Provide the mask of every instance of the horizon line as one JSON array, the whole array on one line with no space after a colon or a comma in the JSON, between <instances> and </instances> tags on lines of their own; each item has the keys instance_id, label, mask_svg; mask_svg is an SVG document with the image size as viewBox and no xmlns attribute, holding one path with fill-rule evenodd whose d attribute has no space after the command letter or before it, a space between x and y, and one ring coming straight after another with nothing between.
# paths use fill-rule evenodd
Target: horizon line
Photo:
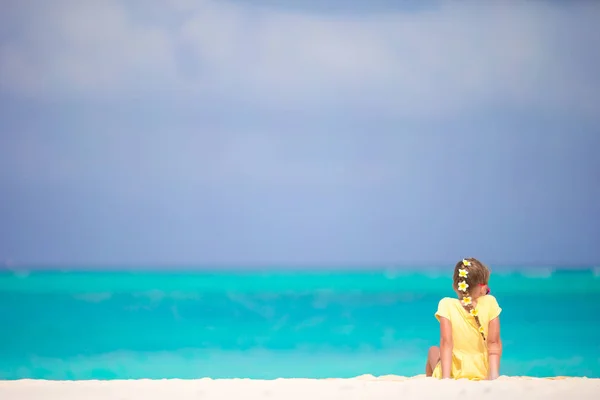
<instances>
[{"instance_id":1,"label":"horizon line","mask_svg":"<svg viewBox=\"0 0 600 400\"><path fill-rule=\"evenodd\" d=\"M421 268L428 270L441 270L454 267L454 263L424 263L419 263L297 263L267 263L263 264L255 263L244 264L234 263L176 263L172 264L160 263L155 264L133 263L116 264L102 263L83 263L61 264L49 263L9 264L5 263L0 265L0 271L83 271L93 271L98 272L107 271L118 272L137 271L141 272L146 271L212 271L216 272L223 271L266 271L273 272L326 270L347 271L392 271L413 270ZM499 263L495 264L485 263L492 271L500 269L518 270L523 268L527 270L533 269L568 270L591 270L600 269L600 263L595 264L577 263Z\"/></svg>"}]
</instances>

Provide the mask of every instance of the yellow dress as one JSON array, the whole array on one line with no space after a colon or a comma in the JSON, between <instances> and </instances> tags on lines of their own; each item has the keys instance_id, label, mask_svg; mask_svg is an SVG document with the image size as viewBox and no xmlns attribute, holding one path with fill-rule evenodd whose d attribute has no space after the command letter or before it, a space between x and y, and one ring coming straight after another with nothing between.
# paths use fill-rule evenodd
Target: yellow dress
<instances>
[{"instance_id":1,"label":"yellow dress","mask_svg":"<svg viewBox=\"0 0 600 400\"><path fill-rule=\"evenodd\" d=\"M470 315L456 298L443 298L439 303L435 316L439 321L441 316L450 320L452 327L453 348L451 378L460 379L480 380L487 379L489 368L487 346L480 334L474 317ZM476 308L481 323L483 327L486 338L488 334L488 325L491 320L499 316L501 310L494 296L486 295L478 298ZM442 378L441 363L439 361L433 372L433 378Z\"/></svg>"}]
</instances>

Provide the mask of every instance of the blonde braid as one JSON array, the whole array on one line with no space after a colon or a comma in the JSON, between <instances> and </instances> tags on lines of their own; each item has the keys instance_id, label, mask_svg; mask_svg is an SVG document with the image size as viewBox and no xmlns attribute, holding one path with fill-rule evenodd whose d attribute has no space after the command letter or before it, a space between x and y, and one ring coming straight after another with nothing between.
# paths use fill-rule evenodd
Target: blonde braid
<instances>
[{"instance_id":1,"label":"blonde braid","mask_svg":"<svg viewBox=\"0 0 600 400\"><path fill-rule=\"evenodd\" d=\"M469 314L474 317L479 332L485 342L486 338L479 318L471 301L471 295L474 285L482 283L487 283L487 277L489 277L489 270L476 259L471 258L469 259L464 259L456 264L454 276L454 286L462 305ZM465 305L465 300L468 296L468 300Z\"/></svg>"}]
</instances>

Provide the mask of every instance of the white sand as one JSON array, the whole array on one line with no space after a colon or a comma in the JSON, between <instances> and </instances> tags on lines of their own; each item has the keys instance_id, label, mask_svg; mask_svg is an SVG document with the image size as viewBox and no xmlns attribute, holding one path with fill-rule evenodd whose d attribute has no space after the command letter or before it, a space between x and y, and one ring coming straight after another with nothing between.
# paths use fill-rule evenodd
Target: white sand
<instances>
[{"instance_id":1,"label":"white sand","mask_svg":"<svg viewBox=\"0 0 600 400\"><path fill-rule=\"evenodd\" d=\"M160 399L177 400L198 399L250 400L265 399L300 400L338 399L343 400L363 399L367 400L388 399L400 400L411 399L473 399L500 400L506 398L511 400L522 399L526 400L543 399L579 400L600 399L600 379L574 378L557 378L549 379L518 377L502 377L495 381L474 382L463 380L437 380L420 376L409 378L394 376L375 377L367 375L351 379L287 379L265 380L236 379L160 380L84 381L52 381L34 380L0 381L0 399L5 400L92 400L109 399L122 400L133 399L156 400Z\"/></svg>"}]
</instances>

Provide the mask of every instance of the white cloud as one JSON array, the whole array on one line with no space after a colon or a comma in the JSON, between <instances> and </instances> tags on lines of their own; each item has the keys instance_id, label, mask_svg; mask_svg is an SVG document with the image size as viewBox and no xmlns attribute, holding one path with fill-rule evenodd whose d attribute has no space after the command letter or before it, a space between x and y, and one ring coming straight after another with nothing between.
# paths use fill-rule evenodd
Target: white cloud
<instances>
[{"instance_id":1,"label":"white cloud","mask_svg":"<svg viewBox=\"0 0 600 400\"><path fill-rule=\"evenodd\" d=\"M159 13L160 18L145 18L140 9L125 9L122 2L107 1L87 2L57 1L40 9L29 6L22 14L24 28L16 38L3 39L0 49L0 89L14 94L44 97L60 95L89 97L104 96L119 98L134 92L159 95L166 88L189 100L208 101L214 97L246 101L267 108L316 108L327 107L372 108L384 113L427 116L458 113L482 105L511 104L525 109L551 111L567 109L575 113L597 114L600 101L599 80L592 67L584 65L588 52L598 51L597 30L592 29L600 13L600 6L591 3L574 4L567 9L541 3L446 3L441 9L415 13L372 14L360 16L312 14L252 7L221 1L204 0L199 2L180 0L176 2L144 3ZM591 59L592 65L599 65L600 59Z\"/></svg>"},{"instance_id":2,"label":"white cloud","mask_svg":"<svg viewBox=\"0 0 600 400\"><path fill-rule=\"evenodd\" d=\"M52 96L58 94L81 96L114 96L134 86L137 79L144 79L152 86L152 78L173 78L174 68L170 39L164 31L147 25L134 24L120 5L114 1L92 2L67 1L48 3L27 3L29 7L24 14L24 27L15 40L5 40L0 47L0 87L30 96Z\"/></svg>"}]
</instances>

